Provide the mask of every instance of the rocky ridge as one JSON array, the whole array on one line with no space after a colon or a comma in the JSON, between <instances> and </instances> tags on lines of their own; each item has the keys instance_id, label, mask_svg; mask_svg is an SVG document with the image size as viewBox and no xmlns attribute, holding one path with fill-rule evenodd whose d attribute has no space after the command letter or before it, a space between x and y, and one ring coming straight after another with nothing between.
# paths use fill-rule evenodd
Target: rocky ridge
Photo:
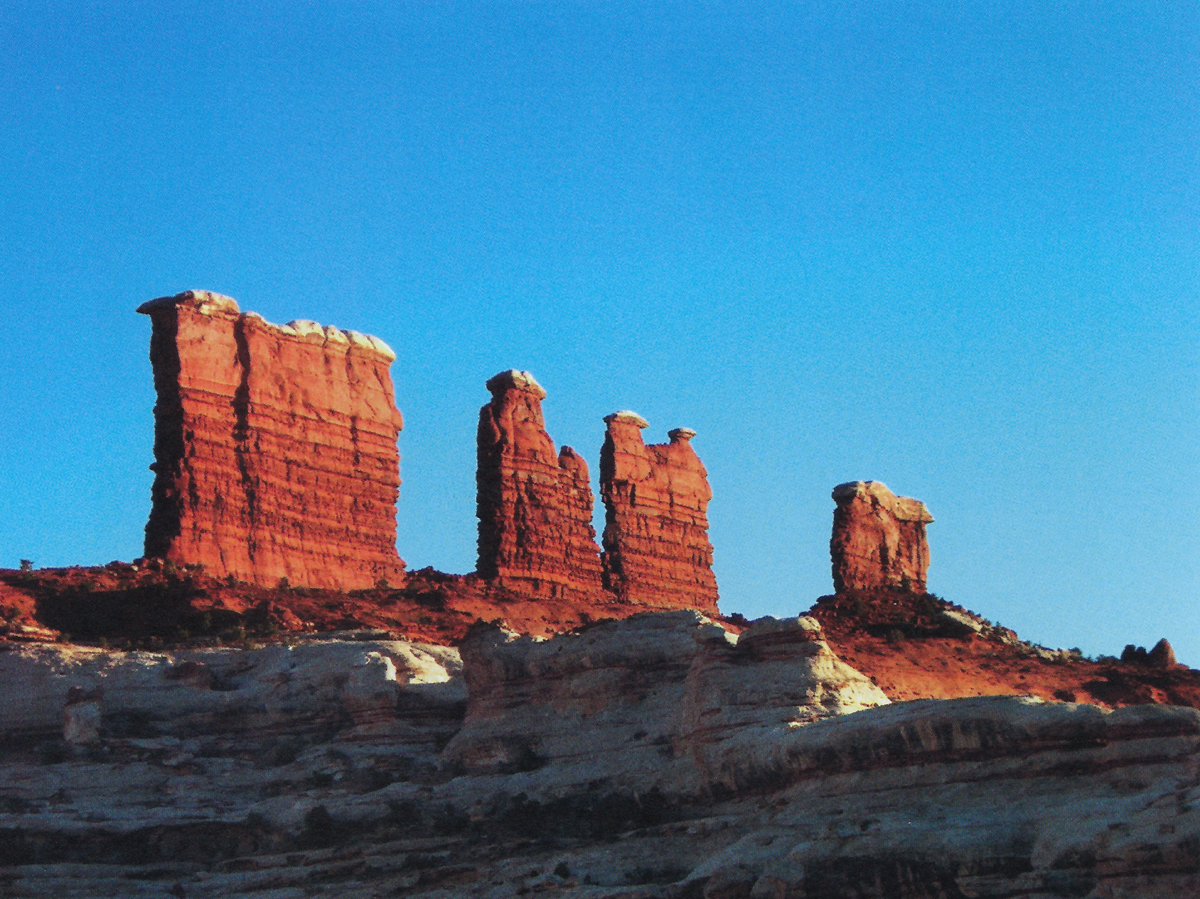
<instances>
[{"instance_id":1,"label":"rocky ridge","mask_svg":"<svg viewBox=\"0 0 1200 899\"><path fill-rule=\"evenodd\" d=\"M926 593L928 510L870 480L838 486L831 553L836 591L798 619L718 618L705 511L711 492L686 428L670 432L670 445L644 446L638 415L610 415L600 477L609 516L602 557L595 546L586 464L568 448L556 454L541 417L542 390L526 371L497 375L480 419L480 572L460 577L426 570L350 590L212 572L170 555L97 569L0 572L0 679L8 689L0 711L0 894L18 896L508 896L534 893L631 899L766 897L1161 897L1200 894L1200 675L1177 664L1167 641L1097 662L1021 641L1010 631ZM390 361L386 347L305 321L273 327L218 295L194 292L152 303L159 369L177 390L161 389L156 436L170 445L183 418L220 433L232 409L236 484L209 435L181 430L190 448L160 496L186 485L198 542L210 541L232 496L234 554L261 550L254 517L266 507L253 454L266 444L276 456L296 441L282 412L303 399L275 376L329 359L289 356L294 341L326 351L331 340ZM364 566L291 540L262 551L306 581ZM214 344L215 357L193 368L218 386L189 382L169 353L202 359ZM239 382L230 397L221 385L231 321ZM53 644L57 628L132 651ZM645 604L710 611L642 612ZM170 544L170 514L154 523Z\"/></svg>"}]
</instances>

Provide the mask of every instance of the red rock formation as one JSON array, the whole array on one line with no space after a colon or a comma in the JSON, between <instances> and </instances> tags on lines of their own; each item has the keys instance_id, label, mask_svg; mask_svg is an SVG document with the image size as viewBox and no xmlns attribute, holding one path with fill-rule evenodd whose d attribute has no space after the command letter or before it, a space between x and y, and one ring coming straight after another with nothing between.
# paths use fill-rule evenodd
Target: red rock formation
<instances>
[{"instance_id":1,"label":"red rock formation","mask_svg":"<svg viewBox=\"0 0 1200 899\"><path fill-rule=\"evenodd\" d=\"M871 590L883 587L900 587L919 593L925 592L929 553L924 524L934 521L922 502L914 499L895 496L882 482L860 481L843 484L834 488L832 496L836 503L831 548L833 578L836 592L840 594L850 590Z\"/></svg>"},{"instance_id":2,"label":"red rock formation","mask_svg":"<svg viewBox=\"0 0 1200 899\"><path fill-rule=\"evenodd\" d=\"M397 436L402 425L388 369L395 356L382 340L302 320L276 327L253 313L241 314L233 299L198 290L143 304L138 310L153 318L151 353L156 389L153 506L146 530L145 555L204 567L208 573L273 586L285 577L292 585L354 589L402 578L404 565L396 554L396 503L399 487Z\"/></svg>"},{"instance_id":3,"label":"red rock formation","mask_svg":"<svg viewBox=\"0 0 1200 899\"><path fill-rule=\"evenodd\" d=\"M717 614L717 586L712 570L712 547L708 539L707 505L712 496L706 470L689 443L695 432L682 427L669 432L670 444L645 446L640 432L648 423L632 412L616 412L604 418L608 426L601 454L601 492L606 508L603 563L606 586L622 601L664 608L687 608Z\"/></svg>"},{"instance_id":4,"label":"red rock formation","mask_svg":"<svg viewBox=\"0 0 1200 899\"><path fill-rule=\"evenodd\" d=\"M547 394L528 372L511 370L499 373L486 383L493 399L481 408L477 439L478 575L530 598L566 599L602 595L599 553L591 520L593 503L586 462L568 446L556 455L553 441L545 430L541 402Z\"/></svg>"}]
</instances>

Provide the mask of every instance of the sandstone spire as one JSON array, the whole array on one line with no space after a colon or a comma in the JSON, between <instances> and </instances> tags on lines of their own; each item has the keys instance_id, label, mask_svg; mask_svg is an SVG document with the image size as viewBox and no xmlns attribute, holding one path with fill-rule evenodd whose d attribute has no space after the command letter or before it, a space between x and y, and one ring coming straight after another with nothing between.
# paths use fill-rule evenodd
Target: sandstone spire
<instances>
[{"instance_id":1,"label":"sandstone spire","mask_svg":"<svg viewBox=\"0 0 1200 899\"><path fill-rule=\"evenodd\" d=\"M477 511L479 527L477 570L480 576L533 598L577 598L602 594L599 553L592 524L593 499L586 462L568 446L556 454L553 441L546 431L541 405L546 393L529 372L510 370L499 373L486 383L493 399L481 408L477 439Z\"/></svg>"},{"instance_id":2,"label":"sandstone spire","mask_svg":"<svg viewBox=\"0 0 1200 899\"><path fill-rule=\"evenodd\" d=\"M635 413L624 411L606 416L607 432L601 455L601 491L606 509L606 524L603 535L605 583L623 601L666 607L690 608L709 613L717 613L717 586L712 570L712 547L708 538L707 506L712 496L705 468L689 443L695 432L685 427L669 431L670 443L645 446L640 432L648 423Z\"/></svg>"},{"instance_id":3,"label":"sandstone spire","mask_svg":"<svg viewBox=\"0 0 1200 899\"><path fill-rule=\"evenodd\" d=\"M349 589L373 586L381 579L401 580L405 565L396 553L396 504L399 486L397 436L403 422L396 408L389 367L396 355L378 338L301 319L279 327L252 313L241 313L235 300L208 291L191 291L145 303L138 310L152 318L151 358L156 389L153 506L146 529L145 555L204 566L206 572L274 587L284 577L293 585Z\"/></svg>"},{"instance_id":4,"label":"sandstone spire","mask_svg":"<svg viewBox=\"0 0 1200 899\"><path fill-rule=\"evenodd\" d=\"M925 592L929 553L925 525L934 520L920 500L894 495L882 482L859 481L842 484L834 488L832 495L837 504L830 547L835 591L841 593L851 590L871 590L883 587L899 587L919 593Z\"/></svg>"}]
</instances>

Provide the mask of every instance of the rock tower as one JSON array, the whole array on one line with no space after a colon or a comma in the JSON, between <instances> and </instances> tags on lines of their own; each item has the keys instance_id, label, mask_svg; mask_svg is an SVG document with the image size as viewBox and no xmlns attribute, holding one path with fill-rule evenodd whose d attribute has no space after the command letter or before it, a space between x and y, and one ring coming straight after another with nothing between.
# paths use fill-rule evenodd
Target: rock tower
<instances>
[{"instance_id":1,"label":"rock tower","mask_svg":"<svg viewBox=\"0 0 1200 899\"><path fill-rule=\"evenodd\" d=\"M695 432L685 427L669 431L669 444L644 444L641 433L648 423L633 412L616 412L606 417L607 430L600 461L601 492L606 509L606 524L603 535L605 584L621 601L663 607L686 608L716 614L718 594L712 567L713 548L708 538L707 506L712 497L705 468L689 443Z\"/></svg>"},{"instance_id":2,"label":"rock tower","mask_svg":"<svg viewBox=\"0 0 1200 899\"><path fill-rule=\"evenodd\" d=\"M184 565L201 564L209 574L275 587L285 577L290 584L341 589L370 587L382 580L399 583L405 567L396 550L396 505L399 487L397 437L402 424L388 370L396 355L378 338L305 320L275 326L254 313L241 313L235 300L203 290L146 302L137 310L152 317L151 359L156 387L153 504L146 530L145 554Z\"/></svg>"},{"instance_id":3,"label":"rock tower","mask_svg":"<svg viewBox=\"0 0 1200 899\"><path fill-rule=\"evenodd\" d=\"M888 587L907 589L917 593L925 593L929 554L925 525L934 520L920 500L894 495L882 482L858 481L838 485L831 494L837 504L830 547L835 591L872 590Z\"/></svg>"},{"instance_id":4,"label":"rock tower","mask_svg":"<svg viewBox=\"0 0 1200 899\"><path fill-rule=\"evenodd\" d=\"M531 598L575 599L602 596L600 559L592 521L593 500L586 461L567 445L557 452L545 426L541 405L546 393L529 372L510 370L499 373L486 383L493 399L481 408L477 437L477 512L479 523L477 574Z\"/></svg>"}]
</instances>

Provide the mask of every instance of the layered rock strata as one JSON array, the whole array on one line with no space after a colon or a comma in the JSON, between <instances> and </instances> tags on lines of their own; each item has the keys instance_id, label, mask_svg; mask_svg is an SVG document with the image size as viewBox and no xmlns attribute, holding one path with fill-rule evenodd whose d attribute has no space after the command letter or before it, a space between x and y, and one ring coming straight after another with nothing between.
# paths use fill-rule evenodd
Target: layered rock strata
<instances>
[{"instance_id":1,"label":"layered rock strata","mask_svg":"<svg viewBox=\"0 0 1200 899\"><path fill-rule=\"evenodd\" d=\"M713 548L708 538L707 506L712 497L706 470L689 442L696 432L683 427L671 430L668 444L645 445L640 431L648 425L639 415L625 411L606 416L607 431L601 454L601 493L606 509L606 523L603 535L605 584L622 601L659 607L689 608L716 614L718 594L712 567Z\"/></svg>"},{"instance_id":2,"label":"layered rock strata","mask_svg":"<svg viewBox=\"0 0 1200 899\"><path fill-rule=\"evenodd\" d=\"M153 319L151 354L156 389L153 506L146 529L145 554L185 565L201 565L211 574L273 587L283 579L293 585L353 589L401 579L404 566L396 551L396 504L399 486L397 436L402 425L388 368L396 355L378 338L304 320L277 327L254 313L241 313L234 300L202 290L147 302L138 309Z\"/></svg>"},{"instance_id":3,"label":"layered rock strata","mask_svg":"<svg viewBox=\"0 0 1200 899\"><path fill-rule=\"evenodd\" d=\"M655 786L676 791L698 789L708 774L747 750L747 746L777 730L888 703L886 696L863 675L841 662L824 641L815 619L760 619L737 637L694 611L646 612L621 621L608 621L545 641L515 634L496 625L478 625L460 648L468 691L468 708L463 728L444 750L443 761L476 773L556 766L555 781L606 776L622 783L655 772L639 789Z\"/></svg>"},{"instance_id":4,"label":"layered rock strata","mask_svg":"<svg viewBox=\"0 0 1200 899\"><path fill-rule=\"evenodd\" d=\"M849 591L867 591L890 587L900 588L919 593L925 593L929 554L925 525L934 520L920 500L894 495L882 482L860 481L842 484L834 488L832 496L837 504L830 547L835 591L840 594Z\"/></svg>"},{"instance_id":5,"label":"layered rock strata","mask_svg":"<svg viewBox=\"0 0 1200 899\"><path fill-rule=\"evenodd\" d=\"M759 620L737 637L692 613L668 612L605 623L540 642L479 625L457 655L453 650L358 634L248 650L118 653L62 645L0 649L0 678L22 702L0 703L0 894L17 896L301 897L320 890L347 897L586 896L598 899L925 897L1172 899L1200 894L1199 711L1159 706L1105 709L1010 696L882 704L863 677L836 660L812 619Z\"/></svg>"},{"instance_id":6,"label":"layered rock strata","mask_svg":"<svg viewBox=\"0 0 1200 899\"><path fill-rule=\"evenodd\" d=\"M477 512L479 524L477 572L480 576L530 598L569 599L602 595L600 560L592 522L593 499L585 460L567 445L557 452L545 426L541 403L547 394L528 372L511 370L499 373L486 383L493 399L481 408L477 437Z\"/></svg>"}]
</instances>

